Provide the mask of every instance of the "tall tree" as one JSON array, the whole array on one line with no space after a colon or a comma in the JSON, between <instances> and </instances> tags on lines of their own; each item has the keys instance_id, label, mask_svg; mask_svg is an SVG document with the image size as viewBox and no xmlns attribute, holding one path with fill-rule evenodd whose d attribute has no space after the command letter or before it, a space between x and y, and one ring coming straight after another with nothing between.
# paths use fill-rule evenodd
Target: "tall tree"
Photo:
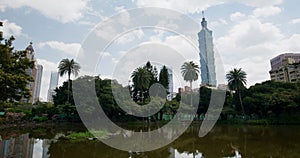
<instances>
[{"instance_id":1,"label":"tall tree","mask_svg":"<svg viewBox=\"0 0 300 158\"><path fill-rule=\"evenodd\" d=\"M142 67L140 67L135 70L134 71L131 76L133 83L133 87L135 92L139 92L139 97L142 102L143 103L144 103L146 95L144 94L146 90L148 90L150 85L151 77L151 75L147 69Z\"/></svg>"},{"instance_id":2,"label":"tall tree","mask_svg":"<svg viewBox=\"0 0 300 158\"><path fill-rule=\"evenodd\" d=\"M65 75L66 73L68 76L68 89L70 92L70 78L71 74L74 74L76 77L78 74L80 69L80 65L72 59L70 60L66 58L67 59L64 59L60 62L58 67L60 75L61 76ZM70 96L68 92L68 101L69 103Z\"/></svg>"},{"instance_id":3,"label":"tall tree","mask_svg":"<svg viewBox=\"0 0 300 158\"><path fill-rule=\"evenodd\" d=\"M196 64L192 61L188 62L185 62L181 67L181 72L184 79L186 81L190 83L190 87L192 91L192 82L197 80L198 79L199 71L199 65Z\"/></svg>"},{"instance_id":4,"label":"tall tree","mask_svg":"<svg viewBox=\"0 0 300 158\"><path fill-rule=\"evenodd\" d=\"M169 84L169 75L168 70L165 65L164 65L160 71L159 76L159 83L163 85L166 89L168 92Z\"/></svg>"},{"instance_id":5,"label":"tall tree","mask_svg":"<svg viewBox=\"0 0 300 158\"><path fill-rule=\"evenodd\" d=\"M149 72L150 76L150 86L153 84L158 82L158 73L156 67L152 65L150 61L148 61L144 67L142 68L144 68Z\"/></svg>"},{"instance_id":6,"label":"tall tree","mask_svg":"<svg viewBox=\"0 0 300 158\"><path fill-rule=\"evenodd\" d=\"M12 36L2 44L2 38L0 41L0 97L0 101L4 101L4 102L8 101L12 102L21 100L23 98L28 99L30 96L30 92L28 87L28 83L33 81L33 78L25 71L34 67L34 62L30 60L26 57L26 51L15 51L13 45L12 47L13 40L14 42L14 37Z\"/></svg>"},{"instance_id":7,"label":"tall tree","mask_svg":"<svg viewBox=\"0 0 300 158\"><path fill-rule=\"evenodd\" d=\"M53 101L55 106L62 105L66 103L67 102L68 102L72 105L75 105L74 102L73 96L72 89L70 89L68 88L69 84L68 86L69 83L71 88L72 84L72 80L70 80L70 82L65 81L61 86L56 88L54 91L55 91L55 95L53 95ZM69 99L68 97L69 95Z\"/></svg>"},{"instance_id":8,"label":"tall tree","mask_svg":"<svg viewBox=\"0 0 300 158\"><path fill-rule=\"evenodd\" d=\"M232 90L236 91L239 97L239 99L243 114L245 117L245 112L242 100L241 91L242 88L245 88L246 82L247 82L246 77L247 75L245 71L244 71L240 68L234 68L234 69L230 71L226 74L226 78L228 82L229 89Z\"/></svg>"}]
</instances>

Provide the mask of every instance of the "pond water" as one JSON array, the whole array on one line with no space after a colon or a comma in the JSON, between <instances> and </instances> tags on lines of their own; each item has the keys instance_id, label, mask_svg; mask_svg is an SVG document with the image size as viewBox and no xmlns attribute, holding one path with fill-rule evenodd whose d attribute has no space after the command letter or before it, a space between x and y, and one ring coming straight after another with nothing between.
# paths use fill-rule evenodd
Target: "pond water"
<instances>
[{"instance_id":1,"label":"pond water","mask_svg":"<svg viewBox=\"0 0 300 158\"><path fill-rule=\"evenodd\" d=\"M0 132L0 158L51 158L132 158L201 158L213 158L234 157L236 153L241 154L243 158L246 157L254 158L261 157L272 158L277 157L294 158L299 157L300 149L300 126L247 126L225 125L216 125L209 134L202 138L197 137L199 126L193 125L182 135L176 140L167 146L153 151L140 153L134 153L118 150L110 147L99 141L93 141L73 142L59 138L73 131L83 131L84 129L76 126L68 127L50 127L25 129L21 128L2 129Z\"/></svg>"}]
</instances>

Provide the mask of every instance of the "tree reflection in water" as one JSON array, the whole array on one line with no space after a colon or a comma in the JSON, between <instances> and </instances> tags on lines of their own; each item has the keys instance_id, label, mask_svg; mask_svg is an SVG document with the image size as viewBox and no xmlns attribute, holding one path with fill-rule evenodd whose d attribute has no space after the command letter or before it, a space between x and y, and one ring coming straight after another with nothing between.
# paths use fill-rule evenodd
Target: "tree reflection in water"
<instances>
[{"instance_id":1,"label":"tree reflection in water","mask_svg":"<svg viewBox=\"0 0 300 158\"><path fill-rule=\"evenodd\" d=\"M182 135L178 139L167 146L153 151L140 153L134 153L115 149L104 144L100 141L88 141L74 142L64 139L58 139L58 133L62 133L67 134L71 130L50 130L50 133L44 130L45 134L37 134L38 129L27 131L30 137L36 140L43 140L43 147L46 148L48 153L45 157L55 158L59 157L70 158L76 157L77 158L83 157L96 158L96 157L107 158L111 158L115 157L120 158L145 158L166 158L189 157L193 158L210 157L222 158L225 157L234 157L240 154L244 157L290 157L292 158L297 157L300 147L300 127L296 126L270 126L266 127L262 126L250 126L218 125L206 136L202 138L198 137L199 126L192 126ZM2 144L7 140L11 139L7 133L15 133L6 129L0 132L3 140L0 143L0 154L4 149ZM10 137L19 137L14 134ZM169 131L173 133L177 131ZM127 136L131 136L127 132ZM22 134L22 132L18 132L17 133ZM55 139L58 141L53 141Z\"/></svg>"}]
</instances>

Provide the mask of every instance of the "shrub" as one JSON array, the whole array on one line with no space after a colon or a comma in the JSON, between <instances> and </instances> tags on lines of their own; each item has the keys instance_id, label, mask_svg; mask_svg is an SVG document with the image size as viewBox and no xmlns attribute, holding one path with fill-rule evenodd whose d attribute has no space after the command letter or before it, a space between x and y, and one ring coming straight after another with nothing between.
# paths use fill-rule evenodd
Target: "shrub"
<instances>
[{"instance_id":1,"label":"shrub","mask_svg":"<svg viewBox=\"0 0 300 158\"><path fill-rule=\"evenodd\" d=\"M42 122L49 120L48 119L48 117L44 116L35 116L33 119L33 121Z\"/></svg>"}]
</instances>

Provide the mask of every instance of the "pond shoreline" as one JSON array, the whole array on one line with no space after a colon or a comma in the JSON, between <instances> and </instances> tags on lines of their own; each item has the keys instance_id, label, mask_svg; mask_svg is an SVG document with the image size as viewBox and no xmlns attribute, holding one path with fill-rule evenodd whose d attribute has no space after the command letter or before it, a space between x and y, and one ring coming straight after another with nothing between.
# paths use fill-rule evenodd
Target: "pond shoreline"
<instances>
[{"instance_id":1,"label":"pond shoreline","mask_svg":"<svg viewBox=\"0 0 300 158\"><path fill-rule=\"evenodd\" d=\"M8 124L1 124L0 129L18 128L22 127L29 128L43 127L64 126L77 126L81 127L86 128L82 122L73 122L65 121L61 122L53 121L47 121L43 122L27 122ZM217 121L216 125L241 125L266 126L287 125L300 125L300 122L289 122L277 120L273 121L267 120L221 120ZM152 122L149 124L146 122L116 122L117 125L134 126L139 125L143 126L162 125L166 124L170 121L160 121L156 122ZM203 121L198 120L192 122L191 125L198 125L202 124ZM186 121L182 121L183 124Z\"/></svg>"},{"instance_id":2,"label":"pond shoreline","mask_svg":"<svg viewBox=\"0 0 300 158\"><path fill-rule=\"evenodd\" d=\"M59 122L51 121L47 121L45 122L26 122L10 124L2 124L0 127L0 129L2 129L14 128L21 127L32 128L41 127L46 127L63 126L71 126L73 125L85 127L84 126L81 122Z\"/></svg>"}]
</instances>

